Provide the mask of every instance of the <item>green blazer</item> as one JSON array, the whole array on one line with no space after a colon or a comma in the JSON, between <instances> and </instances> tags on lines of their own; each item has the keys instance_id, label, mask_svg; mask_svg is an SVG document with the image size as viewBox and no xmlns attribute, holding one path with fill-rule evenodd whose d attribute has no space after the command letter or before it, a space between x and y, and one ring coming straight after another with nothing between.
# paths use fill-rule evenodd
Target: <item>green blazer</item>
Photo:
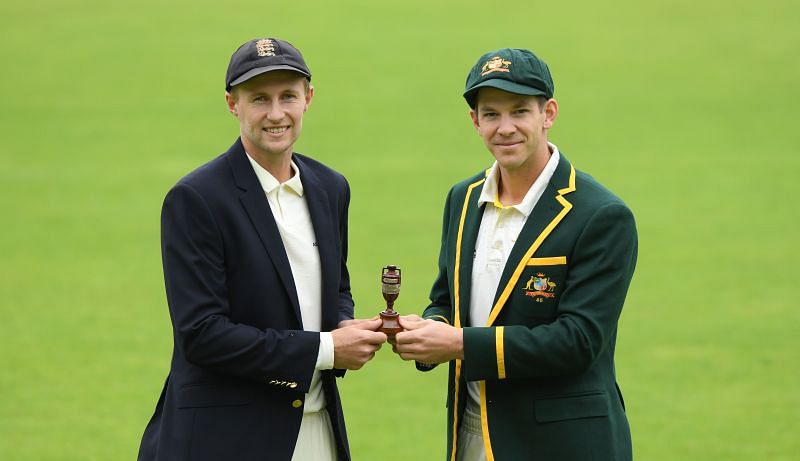
<instances>
[{"instance_id":1,"label":"green blazer","mask_svg":"<svg viewBox=\"0 0 800 461\"><path fill-rule=\"evenodd\" d=\"M464 328L464 359L450 362L448 401L447 459L455 460L458 430L467 398L466 381L479 381L482 431L488 460L546 460L551 461L630 460L632 456L630 432L621 394L615 380L614 353L618 322L637 258L637 234L633 216L627 205L591 177L576 170L562 154L552 178L517 239L501 277L487 325L468 328L473 255L483 211L477 202L485 180L484 172L454 186L448 194L444 214L438 276L431 290L431 302L422 315Z\"/></svg>"}]
</instances>

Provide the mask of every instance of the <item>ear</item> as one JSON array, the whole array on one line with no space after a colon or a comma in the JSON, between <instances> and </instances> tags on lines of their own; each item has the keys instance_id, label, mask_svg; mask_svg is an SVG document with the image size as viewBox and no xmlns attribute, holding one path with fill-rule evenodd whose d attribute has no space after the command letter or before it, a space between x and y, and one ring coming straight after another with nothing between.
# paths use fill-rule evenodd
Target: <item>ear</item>
<instances>
[{"instance_id":1,"label":"ear","mask_svg":"<svg viewBox=\"0 0 800 461\"><path fill-rule=\"evenodd\" d=\"M471 109L469 113L472 120L473 126L474 126L476 130L480 131L480 126L477 114L475 110Z\"/></svg>"},{"instance_id":2,"label":"ear","mask_svg":"<svg viewBox=\"0 0 800 461\"><path fill-rule=\"evenodd\" d=\"M543 126L546 130L552 127L557 117L558 113L558 104L555 99L551 98L546 102L544 107L545 117Z\"/></svg>"},{"instance_id":3,"label":"ear","mask_svg":"<svg viewBox=\"0 0 800 461\"><path fill-rule=\"evenodd\" d=\"M225 95L226 103L228 109L232 114L238 118L238 101L231 93L226 91Z\"/></svg>"},{"instance_id":4,"label":"ear","mask_svg":"<svg viewBox=\"0 0 800 461\"><path fill-rule=\"evenodd\" d=\"M314 87L310 85L309 84L309 88L306 94L305 100L306 98L305 104L304 111L305 113L308 109L311 103L314 93Z\"/></svg>"}]
</instances>

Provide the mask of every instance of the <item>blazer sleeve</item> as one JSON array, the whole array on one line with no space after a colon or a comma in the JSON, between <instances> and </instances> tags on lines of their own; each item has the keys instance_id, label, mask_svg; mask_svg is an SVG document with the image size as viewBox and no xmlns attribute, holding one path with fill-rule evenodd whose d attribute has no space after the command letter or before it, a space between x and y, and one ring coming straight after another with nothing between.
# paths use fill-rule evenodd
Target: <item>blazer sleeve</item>
<instances>
[{"instance_id":1,"label":"blazer sleeve","mask_svg":"<svg viewBox=\"0 0 800 461\"><path fill-rule=\"evenodd\" d=\"M618 322L637 258L637 235L633 214L621 202L600 207L588 221L576 241L565 286L558 306L556 319L551 323L530 328L520 325L468 328L464 329L464 376L468 380L557 376L582 372L591 366L599 355L614 344Z\"/></svg>"},{"instance_id":2,"label":"blazer sleeve","mask_svg":"<svg viewBox=\"0 0 800 461\"><path fill-rule=\"evenodd\" d=\"M350 195L350 190L348 182L343 179L343 188L342 197L339 203L339 229L341 252L340 260L341 268L338 293L339 297L337 323L346 320L350 320L354 318L354 303L351 292L349 273L347 266L348 246L348 227Z\"/></svg>"},{"instance_id":3,"label":"blazer sleeve","mask_svg":"<svg viewBox=\"0 0 800 461\"><path fill-rule=\"evenodd\" d=\"M177 347L181 348L187 360L194 365L217 372L251 379L263 382L275 379L297 383L297 391L308 392L319 346L319 333L294 330L261 329L231 320L227 288L222 235L213 214L201 195L189 184L179 183L166 196L162 211L162 255L167 296Z\"/></svg>"}]
</instances>

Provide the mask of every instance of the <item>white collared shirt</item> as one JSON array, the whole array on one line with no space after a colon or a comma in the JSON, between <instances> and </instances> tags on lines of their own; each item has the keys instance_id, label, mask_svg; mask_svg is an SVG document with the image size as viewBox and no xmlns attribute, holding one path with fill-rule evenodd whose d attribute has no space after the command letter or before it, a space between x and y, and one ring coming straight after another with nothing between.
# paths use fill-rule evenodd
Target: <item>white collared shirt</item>
<instances>
[{"instance_id":1,"label":"white collared shirt","mask_svg":"<svg viewBox=\"0 0 800 461\"><path fill-rule=\"evenodd\" d=\"M511 251L524 225L541 197L557 166L560 158L559 152L555 144L547 143L552 153L549 160L520 203L515 205L504 206L499 202L498 187L499 172L497 161L493 164L486 178L477 206L485 208L477 237L471 277L470 316L470 326L486 326L501 277ZM480 401L479 382L468 382L469 395L476 404Z\"/></svg>"},{"instance_id":2,"label":"white collared shirt","mask_svg":"<svg viewBox=\"0 0 800 461\"><path fill-rule=\"evenodd\" d=\"M299 169L295 163L291 162L293 176L282 184L248 154L247 156L265 193L280 234L290 265L300 307L303 329L307 331L320 331L322 298L321 264L315 235L303 188ZM330 332L320 332L320 346L309 392L305 397L304 414L319 411L325 407L325 397L321 387L320 370L333 368L334 356L333 340Z\"/></svg>"}]
</instances>

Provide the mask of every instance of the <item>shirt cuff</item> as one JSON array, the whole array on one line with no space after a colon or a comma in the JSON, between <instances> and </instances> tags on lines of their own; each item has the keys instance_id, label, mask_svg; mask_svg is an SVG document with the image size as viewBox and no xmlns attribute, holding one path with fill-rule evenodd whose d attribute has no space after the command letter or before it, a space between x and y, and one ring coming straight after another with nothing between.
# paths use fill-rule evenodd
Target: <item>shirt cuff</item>
<instances>
[{"instance_id":1,"label":"shirt cuff","mask_svg":"<svg viewBox=\"0 0 800 461\"><path fill-rule=\"evenodd\" d=\"M316 365L315 366L315 370L323 370L332 369L334 364L334 348L332 336L331 332L320 332L320 342Z\"/></svg>"}]
</instances>

